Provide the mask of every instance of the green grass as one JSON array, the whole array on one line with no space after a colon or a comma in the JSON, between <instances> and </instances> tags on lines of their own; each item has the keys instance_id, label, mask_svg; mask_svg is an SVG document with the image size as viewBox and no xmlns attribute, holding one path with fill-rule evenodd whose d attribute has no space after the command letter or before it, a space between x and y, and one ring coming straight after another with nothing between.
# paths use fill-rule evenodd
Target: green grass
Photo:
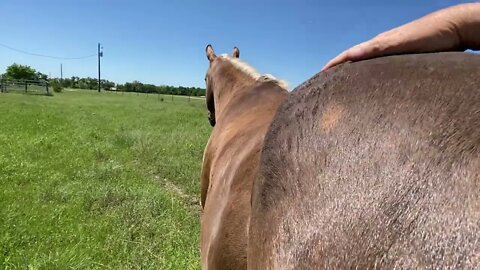
<instances>
[{"instance_id":1,"label":"green grass","mask_svg":"<svg viewBox=\"0 0 480 270\"><path fill-rule=\"evenodd\" d=\"M0 269L199 269L199 177L203 150L210 132L203 100L192 100L189 104L187 98L166 96L162 103L156 95L105 93L98 93L91 91L65 91L52 97L14 93L0 94Z\"/></svg>"}]
</instances>

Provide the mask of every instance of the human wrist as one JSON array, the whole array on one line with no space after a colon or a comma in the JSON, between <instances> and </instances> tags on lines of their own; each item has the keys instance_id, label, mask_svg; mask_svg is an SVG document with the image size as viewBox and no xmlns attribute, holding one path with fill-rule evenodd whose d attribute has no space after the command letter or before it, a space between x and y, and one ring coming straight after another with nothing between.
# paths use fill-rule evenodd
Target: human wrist
<instances>
[{"instance_id":1,"label":"human wrist","mask_svg":"<svg viewBox=\"0 0 480 270\"><path fill-rule=\"evenodd\" d=\"M463 4L452 7L452 21L455 25L457 33L459 37L461 45L464 49L480 49L480 3L470 3L468 4Z\"/></svg>"}]
</instances>

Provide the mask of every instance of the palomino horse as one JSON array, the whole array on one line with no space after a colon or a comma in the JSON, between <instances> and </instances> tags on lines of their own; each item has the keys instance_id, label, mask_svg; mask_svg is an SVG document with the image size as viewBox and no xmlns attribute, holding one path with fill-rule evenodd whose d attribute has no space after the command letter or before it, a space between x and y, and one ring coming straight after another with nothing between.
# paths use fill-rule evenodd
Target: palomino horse
<instances>
[{"instance_id":1,"label":"palomino horse","mask_svg":"<svg viewBox=\"0 0 480 270\"><path fill-rule=\"evenodd\" d=\"M276 111L280 103L287 97L288 93L283 84L271 76L260 75L252 68L238 59L240 50L234 48L233 56L216 56L210 44L206 49L208 59L210 63L206 78L206 100L210 122L214 127L204 153L201 181L201 201L203 209L201 220L201 260L203 269L247 269L246 263L248 230L250 216L251 190L254 177L257 171L264 137Z\"/></svg>"},{"instance_id":2,"label":"palomino horse","mask_svg":"<svg viewBox=\"0 0 480 270\"><path fill-rule=\"evenodd\" d=\"M254 182L252 194L251 222L249 231L248 262L250 269L434 269L480 269L480 55L461 53L435 54L394 56L343 65L317 75L295 89L281 106L265 138L258 178Z\"/></svg>"}]
</instances>

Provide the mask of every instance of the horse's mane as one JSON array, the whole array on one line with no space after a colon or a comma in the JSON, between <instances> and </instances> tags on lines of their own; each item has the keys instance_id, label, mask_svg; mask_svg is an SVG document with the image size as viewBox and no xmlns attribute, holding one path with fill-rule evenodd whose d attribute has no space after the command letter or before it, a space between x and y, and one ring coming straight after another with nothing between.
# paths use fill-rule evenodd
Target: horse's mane
<instances>
[{"instance_id":1,"label":"horse's mane","mask_svg":"<svg viewBox=\"0 0 480 270\"><path fill-rule=\"evenodd\" d=\"M237 58L232 57L226 54L224 54L219 57L231 63L234 67L243 72L255 80L261 82L268 82L270 81L275 83L280 87L286 90L288 90L288 84L286 81L278 79L272 75L270 74L261 74L254 68L245 62Z\"/></svg>"}]
</instances>

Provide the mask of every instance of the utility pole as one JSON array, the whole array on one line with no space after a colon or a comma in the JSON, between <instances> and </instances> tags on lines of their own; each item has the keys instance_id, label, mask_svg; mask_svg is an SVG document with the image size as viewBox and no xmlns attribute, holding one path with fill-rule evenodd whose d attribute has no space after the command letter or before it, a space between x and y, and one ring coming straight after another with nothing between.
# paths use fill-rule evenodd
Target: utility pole
<instances>
[{"instance_id":1,"label":"utility pole","mask_svg":"<svg viewBox=\"0 0 480 270\"><path fill-rule=\"evenodd\" d=\"M61 83L63 80L63 64L61 64L60 67L61 79Z\"/></svg>"},{"instance_id":2,"label":"utility pole","mask_svg":"<svg viewBox=\"0 0 480 270\"><path fill-rule=\"evenodd\" d=\"M100 58L103 57L103 52L101 50L101 45L102 44L98 43L98 92L102 91L101 90L101 67Z\"/></svg>"}]
</instances>

